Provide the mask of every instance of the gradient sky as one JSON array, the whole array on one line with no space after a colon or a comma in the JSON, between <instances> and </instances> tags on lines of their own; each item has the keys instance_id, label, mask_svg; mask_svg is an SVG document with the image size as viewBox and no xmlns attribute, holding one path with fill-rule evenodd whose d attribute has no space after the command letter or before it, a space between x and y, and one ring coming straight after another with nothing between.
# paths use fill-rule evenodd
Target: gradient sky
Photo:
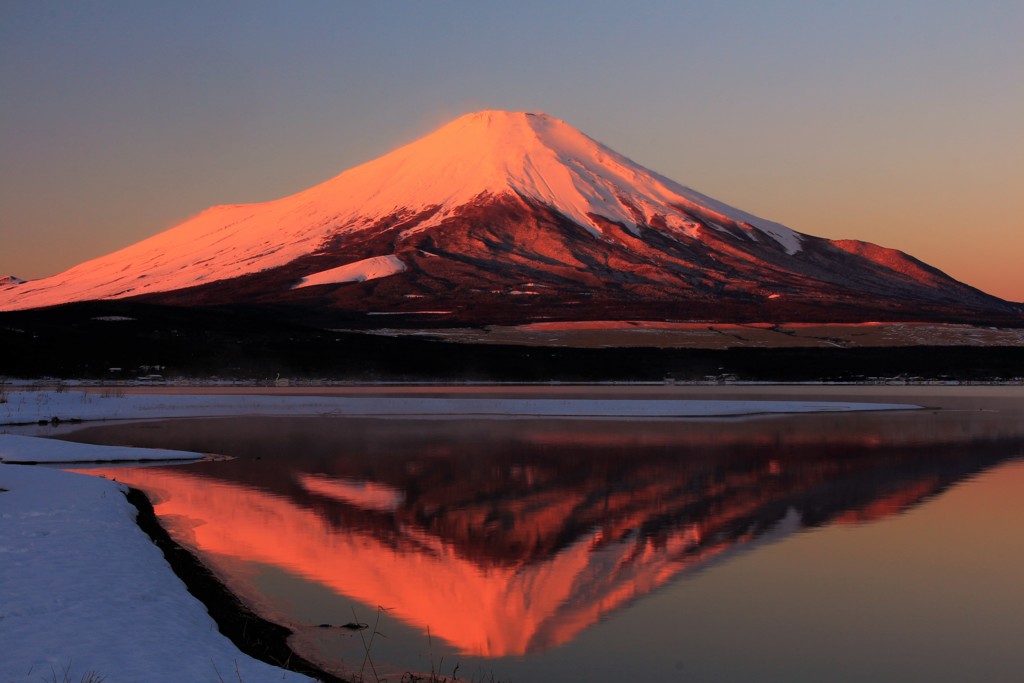
<instances>
[{"instance_id":1,"label":"gradient sky","mask_svg":"<svg viewBox=\"0 0 1024 683\"><path fill-rule=\"evenodd\" d=\"M546 111L653 170L739 208L817 236L861 239L901 249L978 288L1024 302L1024 1L1010 0L645 2L442 2L193 2L0 0L0 275L40 278L150 236L212 205L269 200L296 192L417 138L461 114L481 109Z\"/></svg>"}]
</instances>

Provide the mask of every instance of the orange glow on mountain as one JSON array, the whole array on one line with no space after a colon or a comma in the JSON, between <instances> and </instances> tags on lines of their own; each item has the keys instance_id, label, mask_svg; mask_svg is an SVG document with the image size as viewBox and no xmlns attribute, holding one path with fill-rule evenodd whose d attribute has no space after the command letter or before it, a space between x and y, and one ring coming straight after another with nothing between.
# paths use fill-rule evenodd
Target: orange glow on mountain
<instances>
[{"instance_id":1,"label":"orange glow on mountain","mask_svg":"<svg viewBox=\"0 0 1024 683\"><path fill-rule=\"evenodd\" d=\"M415 216L421 219L406 227L393 247L404 254L382 254L308 275L293 286L358 281L402 273L412 255L399 247L412 235L436 225L481 197L528 197L553 207L598 238L610 222L659 221L668 229L693 233L698 225L687 212L691 210L729 224L748 222L767 238L779 242L790 254L799 251L801 237L793 230L734 209L645 169L559 120L542 113L482 111L460 117L427 136L294 195L259 204L214 206L173 228L108 255L88 261L59 274L12 288L0 287L0 310L14 310L82 300L119 298L192 287L283 266L310 253L327 249L331 242L383 223L394 225ZM578 268L583 266L565 246L554 242L540 246L561 261Z\"/></svg>"},{"instance_id":2,"label":"orange glow on mountain","mask_svg":"<svg viewBox=\"0 0 1024 683\"><path fill-rule=\"evenodd\" d=\"M876 320L1018 325L1020 308L960 283L903 252L853 240L833 241L804 234L727 205L643 167L554 117L538 113L484 111L463 116L422 138L293 195L262 203L213 207L169 230L42 280L0 282L0 310L24 310L77 301L136 299L178 307L280 304L317 327L336 327L330 320L349 315L410 314L470 327L540 322L639 319L675 321L855 323Z\"/></svg>"}]
</instances>

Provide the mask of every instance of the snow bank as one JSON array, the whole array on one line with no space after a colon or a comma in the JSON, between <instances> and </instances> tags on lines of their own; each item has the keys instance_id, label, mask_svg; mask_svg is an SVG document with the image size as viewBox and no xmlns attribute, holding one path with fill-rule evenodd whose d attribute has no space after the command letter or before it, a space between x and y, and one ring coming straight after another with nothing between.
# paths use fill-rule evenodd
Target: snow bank
<instances>
[{"instance_id":1,"label":"snow bank","mask_svg":"<svg viewBox=\"0 0 1024 683\"><path fill-rule=\"evenodd\" d=\"M919 407L905 404L805 401L533 398L480 398L257 395L189 395L129 394L122 397L104 397L79 391L58 392L9 392L7 404L0 404L0 424L30 424L42 420L160 419L173 417L259 415L297 415L411 417L495 417L624 418L662 418L717 417L783 413L799 413L905 409Z\"/></svg>"},{"instance_id":2,"label":"snow bank","mask_svg":"<svg viewBox=\"0 0 1024 683\"><path fill-rule=\"evenodd\" d=\"M4 590L0 608L0 681L25 681L62 680L65 667L74 682L93 671L109 683L243 680L247 683L312 680L253 659L242 653L219 631L201 603L191 596L166 563L160 550L135 523L136 509L123 497L123 487L107 480L45 468L0 464L0 584Z\"/></svg>"},{"instance_id":3,"label":"snow bank","mask_svg":"<svg viewBox=\"0 0 1024 683\"><path fill-rule=\"evenodd\" d=\"M74 463L131 461L195 460L201 458L202 454L182 451L83 444L50 439L4 434L0 434L0 462L13 463Z\"/></svg>"},{"instance_id":4,"label":"snow bank","mask_svg":"<svg viewBox=\"0 0 1024 683\"><path fill-rule=\"evenodd\" d=\"M368 258L304 277L293 289L318 285L354 282L362 282L389 276L405 271L407 266L395 255Z\"/></svg>"}]
</instances>

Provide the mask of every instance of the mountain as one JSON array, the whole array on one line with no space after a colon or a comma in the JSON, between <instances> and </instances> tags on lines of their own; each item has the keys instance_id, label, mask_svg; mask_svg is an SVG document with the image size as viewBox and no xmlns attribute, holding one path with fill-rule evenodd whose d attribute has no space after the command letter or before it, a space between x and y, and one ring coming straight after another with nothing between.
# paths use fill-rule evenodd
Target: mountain
<instances>
[{"instance_id":1,"label":"mountain","mask_svg":"<svg viewBox=\"0 0 1024 683\"><path fill-rule=\"evenodd\" d=\"M871 321L888 320L978 321L1020 317L1022 308L979 291L902 252L854 240L833 241L804 234L730 207L646 169L561 121L544 114L486 111L463 116L421 139L300 193L271 202L214 207L162 233L49 278L0 286L0 310L36 308L77 301L134 297L146 302L184 306L238 304L268 306L322 323L389 314L388 321L476 324L563 320Z\"/></svg>"}]
</instances>

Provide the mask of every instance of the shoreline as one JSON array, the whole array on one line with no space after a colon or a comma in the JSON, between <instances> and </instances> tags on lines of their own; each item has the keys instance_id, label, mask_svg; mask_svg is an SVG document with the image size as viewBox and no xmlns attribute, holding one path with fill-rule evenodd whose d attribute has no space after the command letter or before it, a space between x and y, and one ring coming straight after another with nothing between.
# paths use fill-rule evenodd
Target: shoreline
<instances>
[{"instance_id":1,"label":"shoreline","mask_svg":"<svg viewBox=\"0 0 1024 683\"><path fill-rule=\"evenodd\" d=\"M174 573L184 584L189 593L201 602L216 623L218 630L242 652L273 666L312 677L323 683L350 683L346 680L329 673L296 653L286 642L293 632L286 627L260 617L241 600L205 565L194 555L172 539L168 532L161 526L150 501L143 491L130 487L124 497L137 509L136 523L161 551Z\"/></svg>"}]
</instances>

